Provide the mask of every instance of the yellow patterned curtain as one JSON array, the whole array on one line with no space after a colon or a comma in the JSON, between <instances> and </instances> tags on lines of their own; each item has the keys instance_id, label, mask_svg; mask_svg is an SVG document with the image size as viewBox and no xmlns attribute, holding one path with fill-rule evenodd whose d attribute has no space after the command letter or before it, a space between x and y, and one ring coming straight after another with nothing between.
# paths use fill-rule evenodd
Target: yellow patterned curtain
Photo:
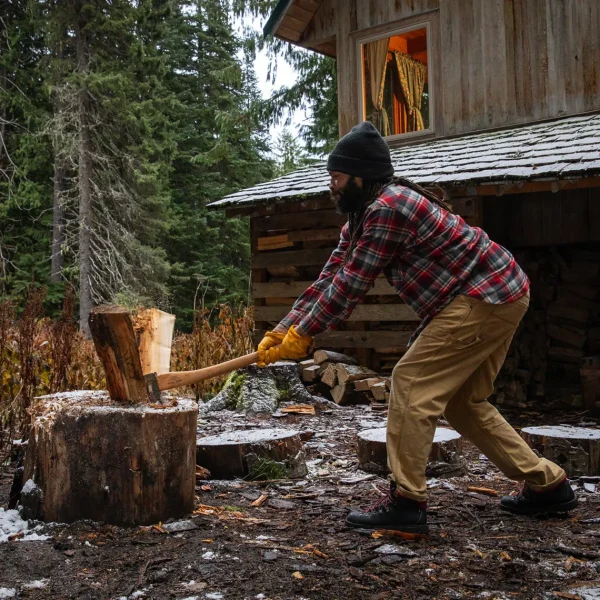
<instances>
[{"instance_id":1,"label":"yellow patterned curtain","mask_svg":"<svg viewBox=\"0 0 600 600\"><path fill-rule=\"evenodd\" d=\"M389 118L383 106L383 102L389 38L385 38L369 43L365 44L365 56L368 67L369 77L369 88L372 101L374 108L374 113L373 120L383 136L390 135Z\"/></svg>"},{"instance_id":2,"label":"yellow patterned curtain","mask_svg":"<svg viewBox=\"0 0 600 600\"><path fill-rule=\"evenodd\" d=\"M402 90L405 100L408 114L407 131L419 131L424 129L423 117L421 111L423 91L427 76L427 69L426 65L399 51L395 51L394 55Z\"/></svg>"}]
</instances>

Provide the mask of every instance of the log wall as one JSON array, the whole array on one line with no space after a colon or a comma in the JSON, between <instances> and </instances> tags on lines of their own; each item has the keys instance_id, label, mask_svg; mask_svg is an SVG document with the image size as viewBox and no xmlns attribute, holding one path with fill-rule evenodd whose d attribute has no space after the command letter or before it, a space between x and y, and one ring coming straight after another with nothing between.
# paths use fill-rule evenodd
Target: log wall
<instances>
[{"instance_id":1,"label":"log wall","mask_svg":"<svg viewBox=\"0 0 600 600\"><path fill-rule=\"evenodd\" d=\"M424 20L431 22L431 51L433 55L433 85L435 104L435 136L451 135L531 122L600 109L600 3L595 0L382 0L324 0L298 44L315 48L336 41L340 134L344 134L359 121L358 100L357 37L383 31L389 26L400 27Z\"/></svg>"}]
</instances>

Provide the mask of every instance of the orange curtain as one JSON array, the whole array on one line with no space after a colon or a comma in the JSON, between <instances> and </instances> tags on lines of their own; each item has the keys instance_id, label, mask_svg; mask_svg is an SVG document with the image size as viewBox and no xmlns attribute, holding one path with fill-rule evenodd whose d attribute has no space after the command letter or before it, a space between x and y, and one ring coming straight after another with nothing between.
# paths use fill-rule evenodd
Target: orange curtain
<instances>
[{"instance_id":1,"label":"orange curtain","mask_svg":"<svg viewBox=\"0 0 600 600\"><path fill-rule=\"evenodd\" d=\"M398 71L401 87L405 100L408 116L407 131L419 131L424 129L423 117L421 112L423 91L427 76L427 66L408 55L398 51L394 51L395 63Z\"/></svg>"}]
</instances>

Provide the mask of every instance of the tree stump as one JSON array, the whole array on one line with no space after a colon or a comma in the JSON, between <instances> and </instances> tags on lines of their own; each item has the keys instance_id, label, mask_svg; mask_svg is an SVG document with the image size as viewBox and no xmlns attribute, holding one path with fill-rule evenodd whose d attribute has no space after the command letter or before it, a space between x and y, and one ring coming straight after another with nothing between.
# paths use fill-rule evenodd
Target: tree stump
<instances>
[{"instance_id":1,"label":"tree stump","mask_svg":"<svg viewBox=\"0 0 600 600\"><path fill-rule=\"evenodd\" d=\"M571 478L584 475L600 475L600 429L596 429L563 425L558 426L536 427L529 427L521 429L521 435L526 442L541 455L562 467Z\"/></svg>"},{"instance_id":2,"label":"tree stump","mask_svg":"<svg viewBox=\"0 0 600 600\"><path fill-rule=\"evenodd\" d=\"M199 465L208 469L213 479L256 478L270 478L274 479L298 476L303 476L306 472L300 432L283 429L262 429L255 430L230 432L198 439L196 460Z\"/></svg>"},{"instance_id":3,"label":"tree stump","mask_svg":"<svg viewBox=\"0 0 600 600\"><path fill-rule=\"evenodd\" d=\"M426 474L430 476L440 477L449 477L462 475L466 473L465 462L462 456L462 437L453 429L437 427L435 433ZM390 473L387 462L386 428L377 428L361 431L358 435L358 444L357 451L360 468L366 471L381 474L386 474Z\"/></svg>"},{"instance_id":4,"label":"tree stump","mask_svg":"<svg viewBox=\"0 0 600 600\"><path fill-rule=\"evenodd\" d=\"M180 517L193 511L195 487L195 444L197 421L197 404L191 400L177 399L171 405L158 406L144 405L115 406L106 392L77 391L36 398L29 448L26 455L24 481L31 479L44 492L40 518L46 521L69 522L86 519L120 525L143 525Z\"/></svg>"}]
</instances>

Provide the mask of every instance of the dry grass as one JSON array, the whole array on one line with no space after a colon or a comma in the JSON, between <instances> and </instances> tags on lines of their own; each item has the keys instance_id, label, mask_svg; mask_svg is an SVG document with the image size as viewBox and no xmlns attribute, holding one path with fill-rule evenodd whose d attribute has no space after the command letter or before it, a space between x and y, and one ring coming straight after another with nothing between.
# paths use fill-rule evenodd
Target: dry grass
<instances>
[{"instance_id":1,"label":"dry grass","mask_svg":"<svg viewBox=\"0 0 600 600\"><path fill-rule=\"evenodd\" d=\"M104 372L95 352L92 341L85 338L79 333L75 316L75 299L73 293L67 294L61 315L52 322L43 312L44 289L32 288L28 294L24 309L19 314L13 302L0 303L0 456L8 440L25 435L30 421L29 409L35 396L78 389L105 389ZM242 308L235 310L225 305L211 311L206 310L197 313L192 334L176 334L172 349L171 370L193 370L222 362L252 351L253 318L251 309ZM194 389L178 390L183 394L193 394L198 401L210 397L220 389L224 381L223 377L197 384Z\"/></svg>"}]
</instances>

